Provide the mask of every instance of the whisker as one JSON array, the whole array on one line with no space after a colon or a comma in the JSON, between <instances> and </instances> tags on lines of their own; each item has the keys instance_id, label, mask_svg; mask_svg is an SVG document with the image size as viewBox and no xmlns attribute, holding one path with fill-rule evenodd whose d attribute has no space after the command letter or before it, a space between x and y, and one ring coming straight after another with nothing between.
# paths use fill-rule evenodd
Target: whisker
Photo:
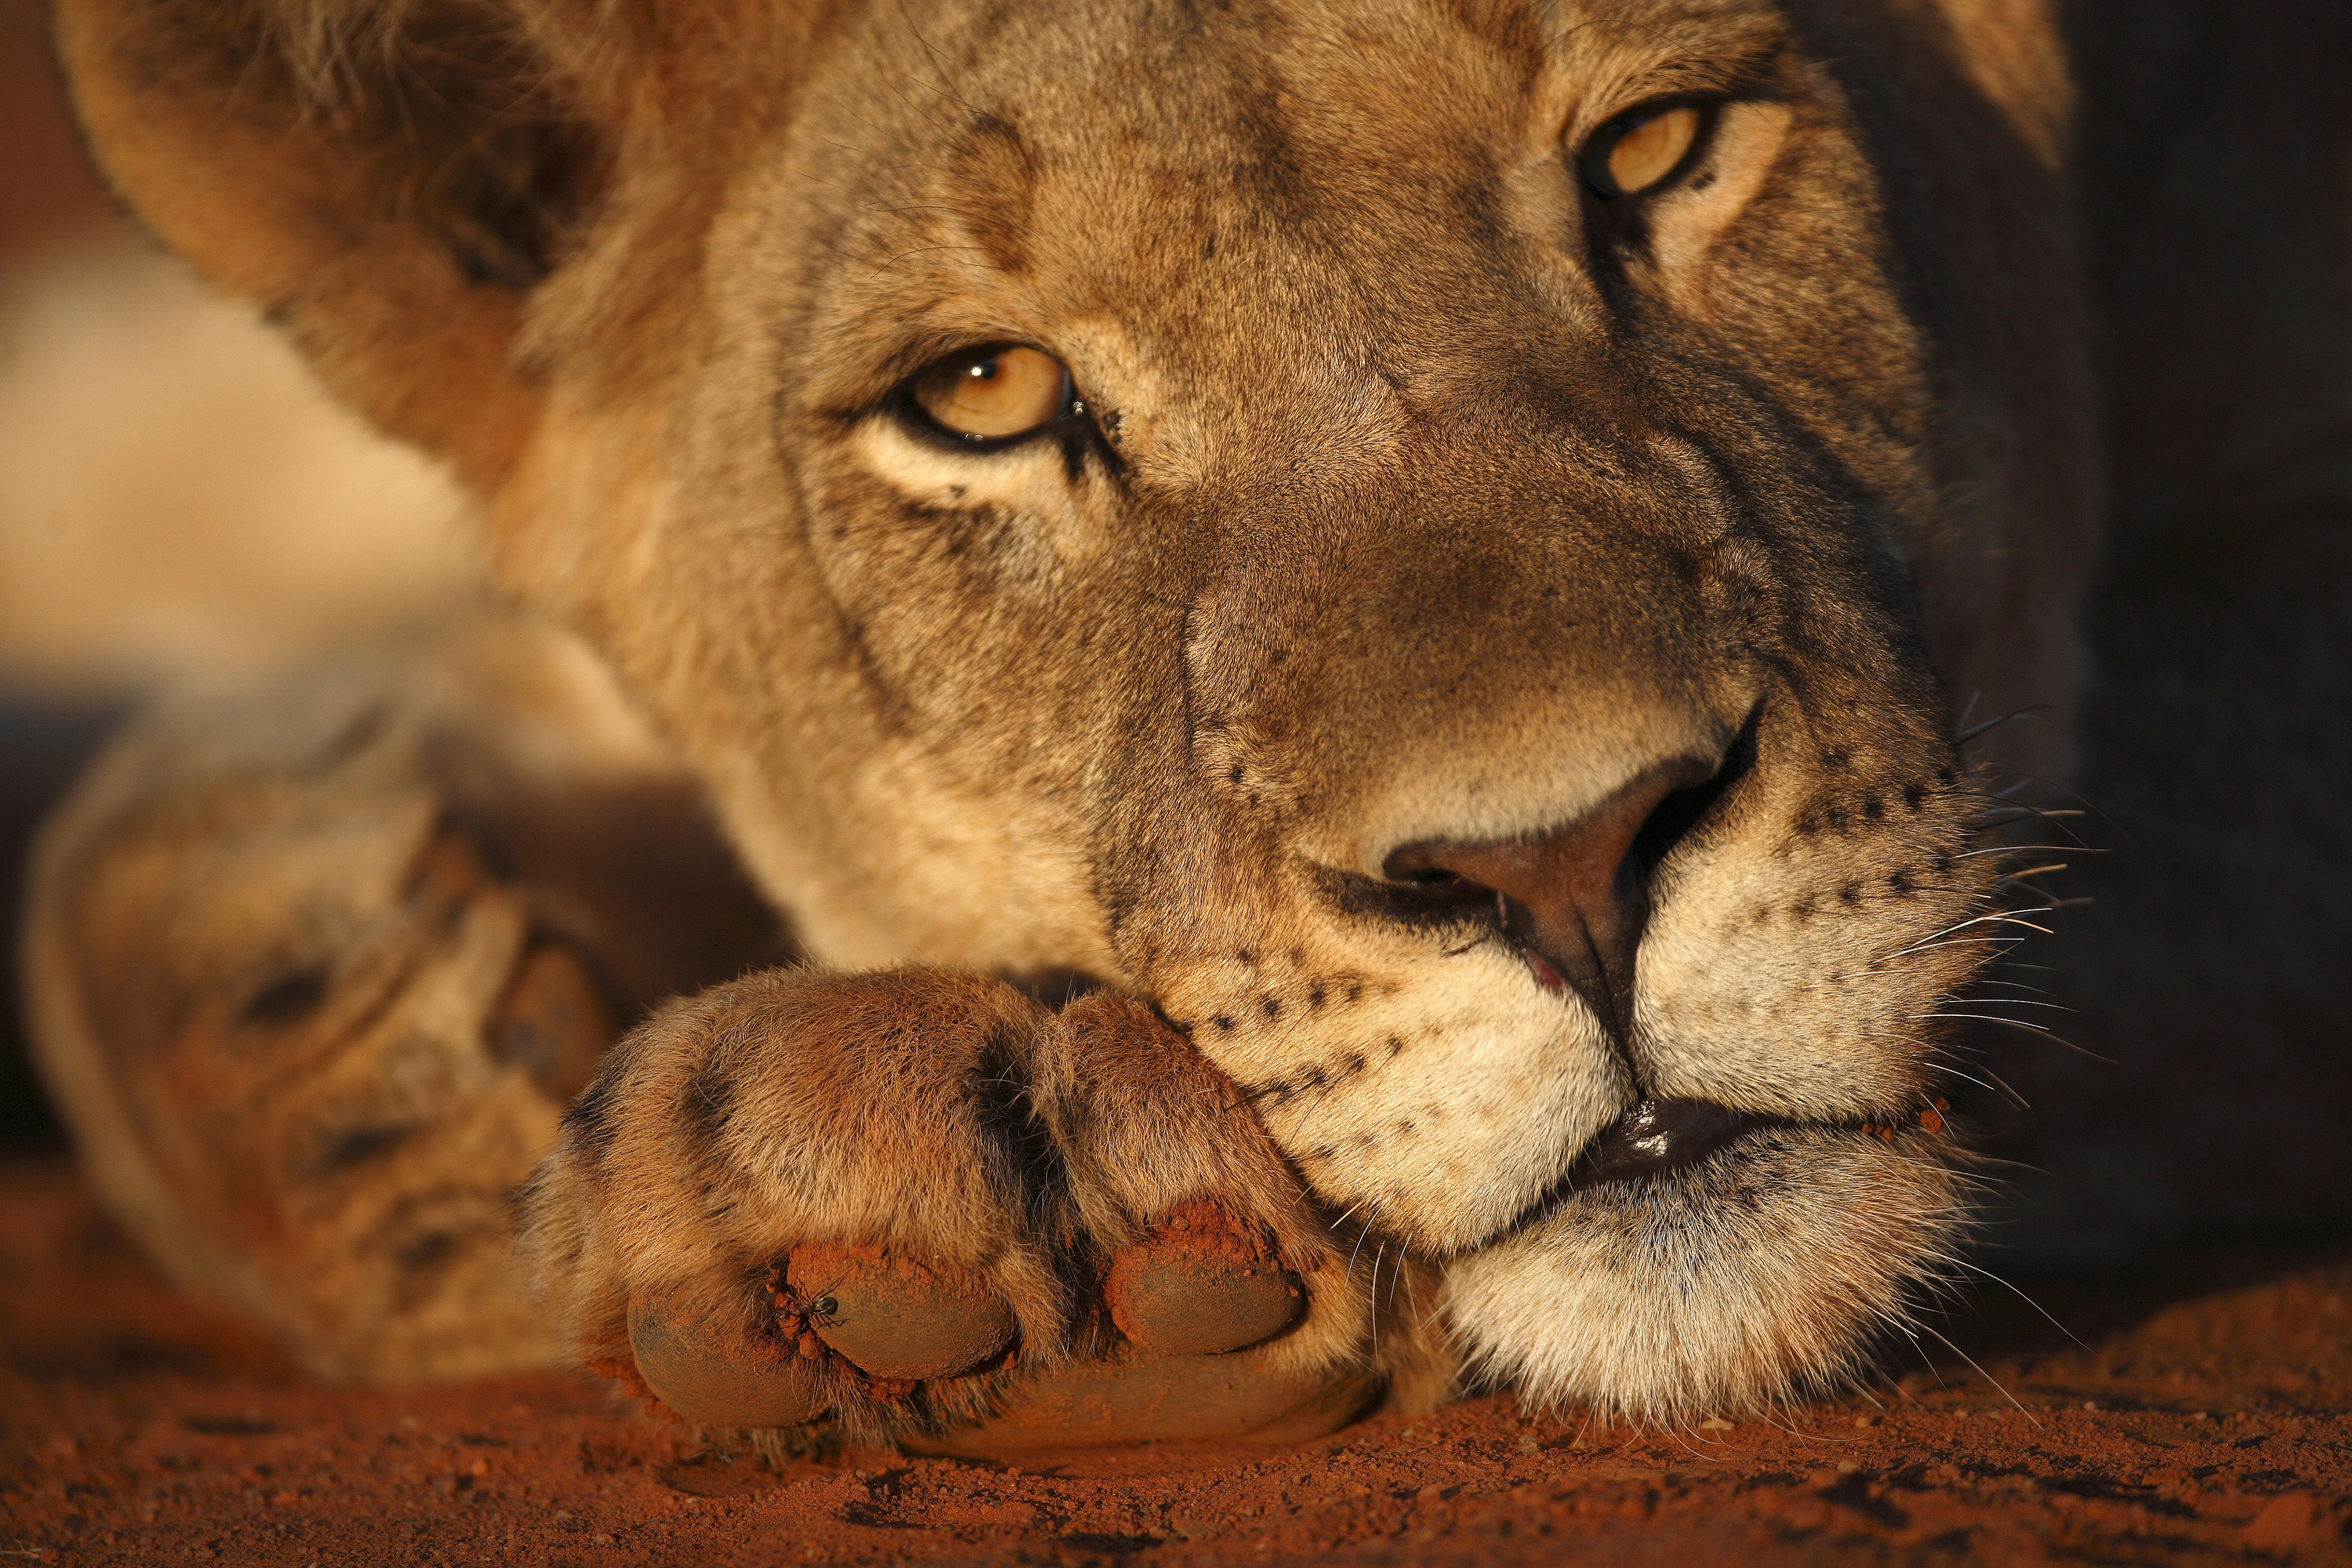
<instances>
[{"instance_id":1,"label":"whisker","mask_svg":"<svg viewBox=\"0 0 2352 1568\"><path fill-rule=\"evenodd\" d=\"M2025 1414L2031 1423L2037 1427L2043 1426L2005 1386L1993 1377L1956 1344L1931 1325L1921 1322L1919 1327L1937 1339L1966 1363L1999 1392L2021 1414Z\"/></svg>"},{"instance_id":2,"label":"whisker","mask_svg":"<svg viewBox=\"0 0 2352 1568\"><path fill-rule=\"evenodd\" d=\"M2100 1055L2083 1047L2045 1026L2030 1021L2002 1018L1996 1016L1956 1013L1939 1016L2003 1026L2031 1032L2075 1052L2088 1059L2111 1067L2117 1065L2114 1059Z\"/></svg>"},{"instance_id":3,"label":"whisker","mask_svg":"<svg viewBox=\"0 0 2352 1568\"><path fill-rule=\"evenodd\" d=\"M2091 1348L2063 1323L2020 1288L1992 1271L1956 1256L1941 1259L2009 1289L2077 1346L2087 1351Z\"/></svg>"},{"instance_id":4,"label":"whisker","mask_svg":"<svg viewBox=\"0 0 2352 1568\"><path fill-rule=\"evenodd\" d=\"M2035 718L2047 710L2042 704L2014 710L1957 733L1953 738L1954 745L1964 745L1969 741L1999 726L2021 718ZM1961 721L1965 722L1965 712Z\"/></svg>"},{"instance_id":5,"label":"whisker","mask_svg":"<svg viewBox=\"0 0 2352 1568\"><path fill-rule=\"evenodd\" d=\"M2036 844L2032 845L2006 845L1990 846L1962 852L1956 858L1964 859L1996 855L2057 852L2074 855L2105 854L2104 849L2078 845L2066 846Z\"/></svg>"}]
</instances>

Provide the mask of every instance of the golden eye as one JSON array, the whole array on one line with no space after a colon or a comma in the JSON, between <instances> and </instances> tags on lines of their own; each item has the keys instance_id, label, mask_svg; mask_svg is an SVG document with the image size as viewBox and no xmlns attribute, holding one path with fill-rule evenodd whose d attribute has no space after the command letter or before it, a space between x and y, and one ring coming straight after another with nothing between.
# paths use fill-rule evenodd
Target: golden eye
<instances>
[{"instance_id":1,"label":"golden eye","mask_svg":"<svg viewBox=\"0 0 2352 1568\"><path fill-rule=\"evenodd\" d=\"M913 382L912 395L924 413L944 429L979 441L1018 436L1050 423L1065 412L1071 400L1070 379L1061 363L1035 349L1018 346L998 346L955 354L921 373Z\"/></svg>"},{"instance_id":2,"label":"golden eye","mask_svg":"<svg viewBox=\"0 0 2352 1568\"><path fill-rule=\"evenodd\" d=\"M1684 164L1705 126L1702 107L1685 104L1645 112L1638 110L1610 122L1592 140L1583 160L1586 178L1602 197L1635 195L1657 185Z\"/></svg>"}]
</instances>

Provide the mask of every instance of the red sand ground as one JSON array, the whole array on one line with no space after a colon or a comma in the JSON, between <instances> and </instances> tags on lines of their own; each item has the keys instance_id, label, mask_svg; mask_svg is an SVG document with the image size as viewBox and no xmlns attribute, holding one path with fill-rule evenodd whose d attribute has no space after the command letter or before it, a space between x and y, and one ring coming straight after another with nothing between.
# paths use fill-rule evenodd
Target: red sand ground
<instances>
[{"instance_id":1,"label":"red sand ground","mask_svg":"<svg viewBox=\"0 0 2352 1568\"><path fill-rule=\"evenodd\" d=\"M2016 1405L1973 1373L1924 1370L1865 1400L1807 1409L1788 1430L1755 1422L1675 1436L1589 1429L1573 1417L1526 1420L1505 1400L1475 1400L1428 1419L1370 1423L1304 1449L1135 1452L1029 1468L870 1456L860 1464L768 1470L748 1457L699 1452L676 1430L622 1410L587 1382L556 1376L400 1395L320 1387L294 1372L261 1338L178 1302L92 1205L63 1163L0 1164L0 1559L85 1563L2311 1563L2352 1561L2352 1264L2271 1261L2264 1281L2138 1308L2119 1276L2058 1307L2071 1320L2131 1320L2090 1350L2016 1351L1990 1365Z\"/></svg>"}]
</instances>

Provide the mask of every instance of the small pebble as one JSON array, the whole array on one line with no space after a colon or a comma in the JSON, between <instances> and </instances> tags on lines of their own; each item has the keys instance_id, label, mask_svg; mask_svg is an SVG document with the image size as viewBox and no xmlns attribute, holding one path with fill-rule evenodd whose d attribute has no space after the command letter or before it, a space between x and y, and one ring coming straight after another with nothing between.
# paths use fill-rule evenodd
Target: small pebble
<instances>
[{"instance_id":1,"label":"small pebble","mask_svg":"<svg viewBox=\"0 0 2352 1568\"><path fill-rule=\"evenodd\" d=\"M1875 1426L1881 1417L1872 1414L1862 1414L1853 1417L1853 1425L1858 1428L1865 1429Z\"/></svg>"},{"instance_id":2,"label":"small pebble","mask_svg":"<svg viewBox=\"0 0 2352 1568\"><path fill-rule=\"evenodd\" d=\"M1728 1431L1734 1429L1734 1424L1720 1417L1711 1416L1699 1423L1701 1430L1720 1431Z\"/></svg>"}]
</instances>

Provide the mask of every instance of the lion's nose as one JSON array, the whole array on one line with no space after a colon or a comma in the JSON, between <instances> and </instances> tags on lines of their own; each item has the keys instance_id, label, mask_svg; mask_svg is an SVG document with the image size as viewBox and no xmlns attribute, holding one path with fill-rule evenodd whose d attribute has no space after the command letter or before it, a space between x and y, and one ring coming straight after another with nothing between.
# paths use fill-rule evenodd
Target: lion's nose
<instances>
[{"instance_id":1,"label":"lion's nose","mask_svg":"<svg viewBox=\"0 0 2352 1568\"><path fill-rule=\"evenodd\" d=\"M1506 933L1522 945L1538 979L1552 986L1572 985L1622 1039L1631 1020L1634 953L1649 909L1649 874L1720 790L1717 759L1678 758L1642 773L1571 824L1525 837L1485 842L1423 841L1390 853L1381 868L1391 887L1407 899L1465 909L1489 899Z\"/></svg>"}]
</instances>

